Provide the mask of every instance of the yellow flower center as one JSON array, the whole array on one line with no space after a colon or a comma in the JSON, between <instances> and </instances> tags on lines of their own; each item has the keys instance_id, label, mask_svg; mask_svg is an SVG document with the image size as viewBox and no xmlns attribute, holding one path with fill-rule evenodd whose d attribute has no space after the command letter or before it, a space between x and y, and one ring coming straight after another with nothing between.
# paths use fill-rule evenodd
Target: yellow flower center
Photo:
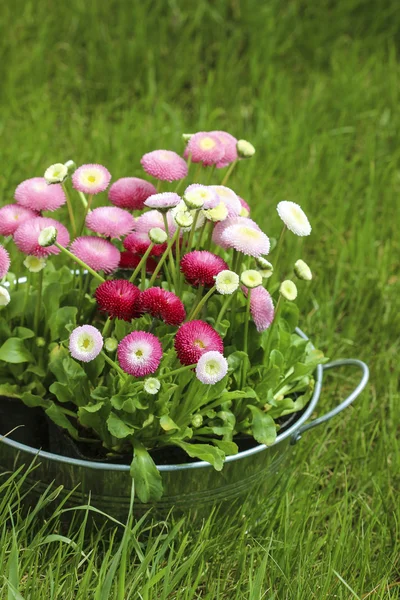
<instances>
[{"instance_id":1,"label":"yellow flower center","mask_svg":"<svg viewBox=\"0 0 400 600\"><path fill-rule=\"evenodd\" d=\"M205 345L200 339L196 339L198 340L195 340L194 345L202 349L206 348L205 347Z\"/></svg>"},{"instance_id":2,"label":"yellow flower center","mask_svg":"<svg viewBox=\"0 0 400 600\"><path fill-rule=\"evenodd\" d=\"M88 180L90 183L94 183L96 181L96 177L94 175L90 175L88 176Z\"/></svg>"},{"instance_id":3,"label":"yellow flower center","mask_svg":"<svg viewBox=\"0 0 400 600\"><path fill-rule=\"evenodd\" d=\"M200 142L200 147L204 150L209 150L213 148L216 144L215 140L209 137L204 137Z\"/></svg>"}]
</instances>

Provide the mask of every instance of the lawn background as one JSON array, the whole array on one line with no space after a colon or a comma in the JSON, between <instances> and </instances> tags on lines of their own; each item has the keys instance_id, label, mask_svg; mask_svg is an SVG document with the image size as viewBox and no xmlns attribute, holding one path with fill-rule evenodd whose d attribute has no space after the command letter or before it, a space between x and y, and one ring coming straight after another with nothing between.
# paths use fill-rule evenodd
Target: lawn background
<instances>
[{"instance_id":1,"label":"lawn background","mask_svg":"<svg viewBox=\"0 0 400 600\"><path fill-rule=\"evenodd\" d=\"M229 184L253 206L253 213L270 235L279 233L275 207L282 198L299 202L312 220L313 235L303 243L291 237L288 246L312 266L313 284L301 286L299 302L303 309L302 327L331 358L359 357L371 365L371 385L354 406L326 426L307 433L298 445L294 468L281 495L257 523L225 524L209 523L200 533L188 532L187 522L177 531L167 524L161 537L138 542L138 532L127 539L129 557L125 583L116 569L119 598L139 598L308 600L366 598L392 600L400 594L399 489L400 457L398 431L399 399L400 279L399 224L400 220L399 61L400 10L397 1L339 0L268 0L160 1L71 0L67 2L3 0L0 10L0 127L1 137L0 204L10 203L17 183L29 177L41 175L51 163L69 160L105 163L115 178L142 175L139 161L142 153L159 147L182 151L181 133L207 129L225 129L252 142L258 150L254 158L241 166ZM104 579L120 544L104 534L85 542L81 530L62 539L45 537L57 531L56 519L44 522L39 509L36 519L26 519L18 512L18 477L0 481L5 497L0 505L0 598L24 599L117 599L117 587L105 595ZM340 401L358 378L345 371L327 379L318 415Z\"/></svg>"}]
</instances>

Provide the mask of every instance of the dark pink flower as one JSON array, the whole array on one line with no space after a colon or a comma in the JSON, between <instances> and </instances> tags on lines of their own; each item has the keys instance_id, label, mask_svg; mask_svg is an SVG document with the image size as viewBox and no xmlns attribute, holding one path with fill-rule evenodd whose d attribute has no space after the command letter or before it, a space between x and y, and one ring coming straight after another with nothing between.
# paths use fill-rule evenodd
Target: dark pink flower
<instances>
[{"instance_id":1,"label":"dark pink flower","mask_svg":"<svg viewBox=\"0 0 400 600\"><path fill-rule=\"evenodd\" d=\"M220 257L208 251L194 251L190 252L183 257L180 264L181 270L185 276L186 280L192 285L197 286L201 285L210 287L214 285L214 277L224 270L228 270L229 268L226 262Z\"/></svg>"},{"instance_id":2,"label":"dark pink flower","mask_svg":"<svg viewBox=\"0 0 400 600\"><path fill-rule=\"evenodd\" d=\"M147 181L136 177L124 177L126 178L121 178L112 184L109 191L108 196L111 203L118 207L133 210L143 210L145 200L150 196L157 193L157 191L154 185Z\"/></svg>"},{"instance_id":3,"label":"dark pink flower","mask_svg":"<svg viewBox=\"0 0 400 600\"><path fill-rule=\"evenodd\" d=\"M0 246L0 281L7 274L10 266L10 257L6 249L1 245Z\"/></svg>"},{"instance_id":4,"label":"dark pink flower","mask_svg":"<svg viewBox=\"0 0 400 600\"><path fill-rule=\"evenodd\" d=\"M142 331L134 331L121 340L118 347L118 359L122 369L127 373L136 377L142 377L155 372L158 368L163 354L161 344L158 338L154 335L150 333Z\"/></svg>"},{"instance_id":5,"label":"dark pink flower","mask_svg":"<svg viewBox=\"0 0 400 600\"><path fill-rule=\"evenodd\" d=\"M141 291L134 285L128 281L124 280L108 280L98 286L95 292L95 297L100 310L105 312L112 318L117 318L127 321L131 321L137 314L137 305Z\"/></svg>"},{"instance_id":6,"label":"dark pink flower","mask_svg":"<svg viewBox=\"0 0 400 600\"><path fill-rule=\"evenodd\" d=\"M222 355L224 348L222 339L212 326L201 320L194 320L183 324L179 329L175 336L174 345L180 362L184 365L189 365L197 363L201 356L205 353L211 351L219 351Z\"/></svg>"},{"instance_id":7,"label":"dark pink flower","mask_svg":"<svg viewBox=\"0 0 400 600\"><path fill-rule=\"evenodd\" d=\"M138 308L139 312L143 313L147 313L154 317L162 320L169 325L179 325L184 321L186 314L184 306L181 300L173 293L158 287L153 287L141 292Z\"/></svg>"}]
</instances>

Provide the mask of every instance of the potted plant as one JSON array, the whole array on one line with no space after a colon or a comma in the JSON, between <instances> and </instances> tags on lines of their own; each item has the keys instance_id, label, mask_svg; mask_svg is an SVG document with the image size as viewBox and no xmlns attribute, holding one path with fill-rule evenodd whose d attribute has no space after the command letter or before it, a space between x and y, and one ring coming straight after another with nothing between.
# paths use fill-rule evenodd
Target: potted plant
<instances>
[{"instance_id":1,"label":"potted plant","mask_svg":"<svg viewBox=\"0 0 400 600\"><path fill-rule=\"evenodd\" d=\"M200 464L221 488L221 471L232 465L268 446L272 465L284 453L280 441L293 439L318 402L325 358L297 328L300 313L296 304L297 291L312 281L311 270L302 259L292 260L292 273L284 273L281 264L285 235L309 236L312 229L301 206L289 201L279 202L271 233L281 231L276 244L252 218L250 206L226 185L236 165L255 154L252 144L216 130L187 136L184 157L166 149L145 153L140 164L155 183L135 177L118 178L109 188L111 175L104 166L89 163L76 169L73 162L51 165L42 177L29 178L15 189L15 203L0 208L0 233L6 238L0 250L0 420L2 435L17 427L0 445L4 457L15 460L15 451L36 453L41 448L42 466L38 478L54 477L70 490L76 484L109 499L115 489L129 486L128 470L134 479L137 496L142 503L163 502L163 483L175 472L176 487L171 496L179 503L181 480L191 472L190 489L201 493L202 485L194 470ZM262 456L252 478L256 480L267 461ZM99 472L107 473L108 493L99 483ZM237 471L231 482L237 490L239 480L248 483ZM48 214L65 206L64 219ZM24 418L14 409L28 406ZM14 242L12 266L8 248Z\"/></svg>"}]
</instances>

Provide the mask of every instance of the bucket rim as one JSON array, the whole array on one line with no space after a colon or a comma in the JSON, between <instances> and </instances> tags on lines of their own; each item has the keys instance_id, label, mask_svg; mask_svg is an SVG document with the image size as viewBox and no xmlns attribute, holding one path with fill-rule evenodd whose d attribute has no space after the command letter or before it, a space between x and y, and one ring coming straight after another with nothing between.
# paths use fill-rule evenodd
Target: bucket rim
<instances>
[{"instance_id":1,"label":"bucket rim","mask_svg":"<svg viewBox=\"0 0 400 600\"><path fill-rule=\"evenodd\" d=\"M227 456L224 461L224 464L240 460L257 454L277 445L286 439L294 435L299 428L307 421L312 414L319 400L322 388L323 372L322 364L318 364L315 373L315 387L311 398L303 414L286 430L278 435L273 445L269 446L261 444L233 455ZM46 459L53 462L62 463L81 468L104 471L111 471L130 472L130 465L113 464L102 462L97 462L67 457L22 444L4 436L0 436L0 442L5 444L20 452L26 453L38 458ZM203 468L214 468L210 463L203 461L198 461L189 463L164 465L155 465L160 472L169 472ZM309 341L308 337L302 330L297 327L295 331L302 338Z\"/></svg>"}]
</instances>

